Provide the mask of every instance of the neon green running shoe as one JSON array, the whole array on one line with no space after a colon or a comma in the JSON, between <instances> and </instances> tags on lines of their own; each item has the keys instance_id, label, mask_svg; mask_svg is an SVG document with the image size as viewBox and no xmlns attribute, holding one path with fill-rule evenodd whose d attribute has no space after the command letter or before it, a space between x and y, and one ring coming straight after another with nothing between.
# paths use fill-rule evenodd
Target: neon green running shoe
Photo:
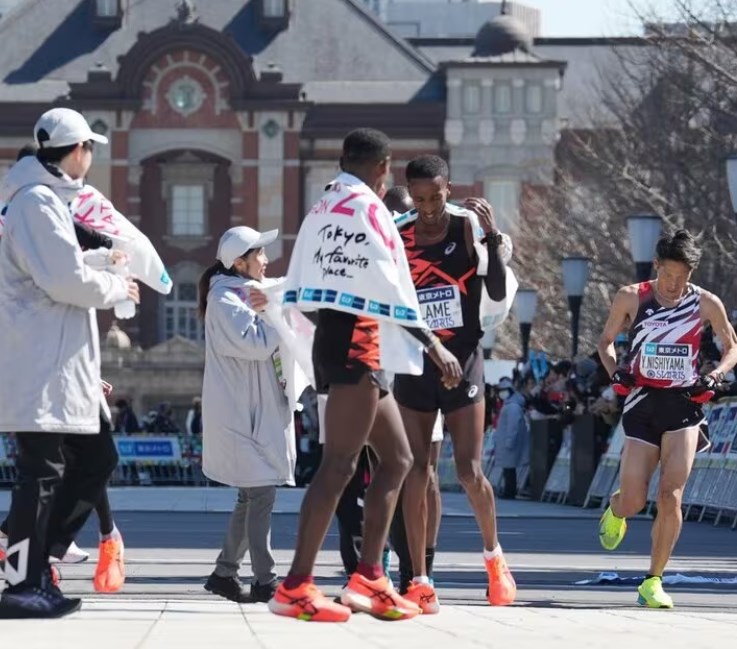
<instances>
[{"instance_id":1,"label":"neon green running shoe","mask_svg":"<svg viewBox=\"0 0 737 649\"><path fill-rule=\"evenodd\" d=\"M625 536L627 529L627 523L625 518L620 518L614 515L610 505L601 517L599 527L599 536L600 542L603 548L610 551L615 550L619 545Z\"/></svg>"},{"instance_id":2,"label":"neon green running shoe","mask_svg":"<svg viewBox=\"0 0 737 649\"><path fill-rule=\"evenodd\" d=\"M654 576L643 581L638 588L639 595L638 600L639 605L651 608L673 608L674 604L672 599L664 590L662 584L662 578L658 576Z\"/></svg>"}]
</instances>

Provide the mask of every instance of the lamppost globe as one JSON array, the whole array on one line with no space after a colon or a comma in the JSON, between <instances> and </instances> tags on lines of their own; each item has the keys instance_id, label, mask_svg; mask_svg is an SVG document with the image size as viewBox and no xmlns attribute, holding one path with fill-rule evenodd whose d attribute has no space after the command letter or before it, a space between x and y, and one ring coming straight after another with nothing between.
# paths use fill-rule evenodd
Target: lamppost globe
<instances>
[{"instance_id":1,"label":"lamppost globe","mask_svg":"<svg viewBox=\"0 0 737 649\"><path fill-rule=\"evenodd\" d=\"M519 322L522 347L522 351L523 361L527 362L529 350L529 344L532 324L534 320L537 307L538 292L534 289L518 289L514 304L514 308L516 316Z\"/></svg>"},{"instance_id":2,"label":"lamppost globe","mask_svg":"<svg viewBox=\"0 0 737 649\"><path fill-rule=\"evenodd\" d=\"M582 303L586 285L588 280L591 260L584 256L571 256L562 259L562 267L564 287L568 300L571 316L572 352L572 358L575 358L578 352L580 316Z\"/></svg>"},{"instance_id":3,"label":"lamppost globe","mask_svg":"<svg viewBox=\"0 0 737 649\"><path fill-rule=\"evenodd\" d=\"M631 254L635 263L637 279L640 283L650 280L652 272L653 259L657 242L662 232L662 217L652 214L638 214L628 217L627 222Z\"/></svg>"}]
</instances>

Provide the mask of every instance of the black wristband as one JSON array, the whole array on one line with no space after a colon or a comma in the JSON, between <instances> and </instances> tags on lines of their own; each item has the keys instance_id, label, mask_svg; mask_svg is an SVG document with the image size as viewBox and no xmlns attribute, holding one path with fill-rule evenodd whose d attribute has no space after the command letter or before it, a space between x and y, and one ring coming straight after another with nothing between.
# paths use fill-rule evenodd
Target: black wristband
<instances>
[{"instance_id":1,"label":"black wristband","mask_svg":"<svg viewBox=\"0 0 737 649\"><path fill-rule=\"evenodd\" d=\"M503 243L503 238L501 232L497 231L492 231L485 234L485 236L481 239L481 243L483 243L493 247L498 247Z\"/></svg>"}]
</instances>

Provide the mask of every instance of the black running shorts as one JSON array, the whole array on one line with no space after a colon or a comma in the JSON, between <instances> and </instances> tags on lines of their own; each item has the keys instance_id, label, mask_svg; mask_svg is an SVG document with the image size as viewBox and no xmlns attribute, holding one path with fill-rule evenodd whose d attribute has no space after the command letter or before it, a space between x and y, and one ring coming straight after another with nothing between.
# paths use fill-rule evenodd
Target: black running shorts
<instances>
[{"instance_id":1,"label":"black running shorts","mask_svg":"<svg viewBox=\"0 0 737 649\"><path fill-rule=\"evenodd\" d=\"M650 388L635 388L626 398L624 408L622 422L626 438L636 439L656 447L661 448L663 434L699 426L701 431L696 452L706 451L710 446L707 422L701 405L690 400L687 395L677 390Z\"/></svg>"},{"instance_id":2,"label":"black running shorts","mask_svg":"<svg viewBox=\"0 0 737 649\"><path fill-rule=\"evenodd\" d=\"M368 374L371 380L380 390L382 396L388 393L389 387L387 378L379 365L379 344L378 323L372 319L332 310L319 310L312 353L317 392L323 394L328 392L330 385L342 384L353 385L359 383L364 375Z\"/></svg>"},{"instance_id":3,"label":"black running shorts","mask_svg":"<svg viewBox=\"0 0 737 649\"><path fill-rule=\"evenodd\" d=\"M397 402L404 407L421 412L441 412L446 414L483 400L485 395L484 364L483 352L480 345L465 357L458 357L463 369L463 377L458 387L449 390L444 387L441 381L442 374L432 360L425 353L423 374L419 376L397 375L394 381L394 395Z\"/></svg>"}]
</instances>

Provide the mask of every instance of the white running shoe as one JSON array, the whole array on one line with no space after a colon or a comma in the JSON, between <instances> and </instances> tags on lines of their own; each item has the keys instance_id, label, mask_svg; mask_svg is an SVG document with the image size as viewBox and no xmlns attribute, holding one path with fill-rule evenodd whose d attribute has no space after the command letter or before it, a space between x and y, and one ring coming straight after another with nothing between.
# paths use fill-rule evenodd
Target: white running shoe
<instances>
[{"instance_id":1,"label":"white running shoe","mask_svg":"<svg viewBox=\"0 0 737 649\"><path fill-rule=\"evenodd\" d=\"M50 557L49 563L54 564L54 563L77 564L85 562L89 559L89 554L78 547L76 543L72 542L62 560L55 557Z\"/></svg>"}]
</instances>

